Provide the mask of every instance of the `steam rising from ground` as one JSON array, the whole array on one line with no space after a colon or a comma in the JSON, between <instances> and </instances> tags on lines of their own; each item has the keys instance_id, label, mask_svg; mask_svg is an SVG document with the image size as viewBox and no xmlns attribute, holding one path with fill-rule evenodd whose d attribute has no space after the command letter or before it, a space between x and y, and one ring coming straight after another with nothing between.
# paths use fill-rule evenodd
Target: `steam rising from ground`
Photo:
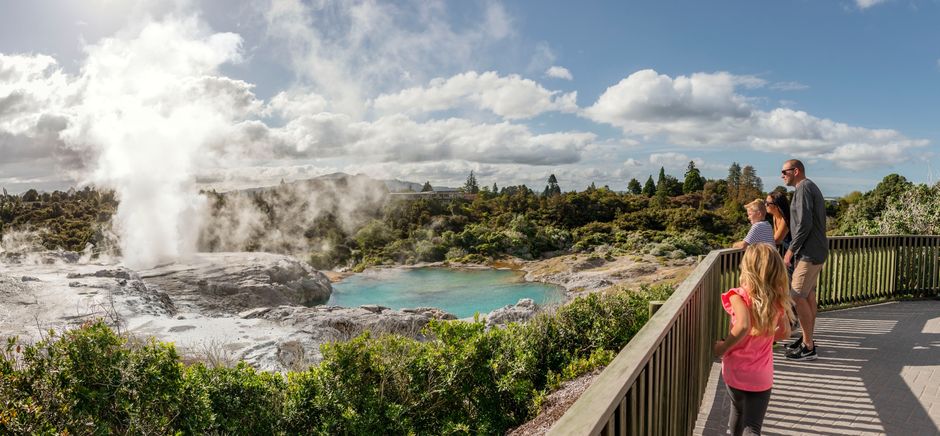
<instances>
[{"instance_id":1,"label":"steam rising from ground","mask_svg":"<svg viewBox=\"0 0 940 436\"><path fill-rule=\"evenodd\" d=\"M240 61L240 37L230 33L211 34L201 28L195 19L163 21L146 25L137 36L129 38L108 38L86 48L88 56L78 80L83 96L81 102L72 108L74 124L61 133L66 142L75 147L96 149L98 158L92 180L96 184L113 187L121 203L115 218L115 228L121 235L121 249L126 264L132 268L148 268L195 251L203 199L196 195L195 172L202 151L207 144L226 132L236 114L230 100L214 94L212 86L223 79L213 76L223 63Z\"/></svg>"},{"instance_id":2,"label":"steam rising from ground","mask_svg":"<svg viewBox=\"0 0 940 436\"><path fill-rule=\"evenodd\" d=\"M336 232L351 234L370 219L378 217L387 198L385 184L364 176L342 176L333 178L322 178L306 181L282 184L271 188L232 192L213 197L212 205L207 209L199 249L206 251L262 251L305 256L312 252L330 252L339 238Z\"/></svg>"}]
</instances>

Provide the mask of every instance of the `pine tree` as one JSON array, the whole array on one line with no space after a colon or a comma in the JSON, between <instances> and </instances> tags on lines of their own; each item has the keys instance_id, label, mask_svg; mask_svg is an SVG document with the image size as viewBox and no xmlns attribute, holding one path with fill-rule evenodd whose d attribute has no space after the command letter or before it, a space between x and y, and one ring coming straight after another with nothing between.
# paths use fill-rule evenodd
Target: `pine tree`
<instances>
[{"instance_id":1,"label":"pine tree","mask_svg":"<svg viewBox=\"0 0 940 436\"><path fill-rule=\"evenodd\" d=\"M733 162L729 168L727 180L728 190L728 200L739 201L740 197L740 193L742 173L740 165L736 162Z\"/></svg>"},{"instance_id":2,"label":"pine tree","mask_svg":"<svg viewBox=\"0 0 940 436\"><path fill-rule=\"evenodd\" d=\"M740 184L740 194L738 198L743 202L746 202L761 196L763 189L762 181L756 174L755 170L752 166L748 165L742 168Z\"/></svg>"},{"instance_id":3,"label":"pine tree","mask_svg":"<svg viewBox=\"0 0 940 436\"><path fill-rule=\"evenodd\" d=\"M695 166L694 162L690 161L686 171L683 186L683 193L688 194L694 192L701 191L704 186L704 179L701 175L699 170Z\"/></svg>"},{"instance_id":4,"label":"pine tree","mask_svg":"<svg viewBox=\"0 0 940 436\"><path fill-rule=\"evenodd\" d=\"M659 189L665 186L667 180L666 179L666 175L664 169L664 167L661 167L656 185L656 188Z\"/></svg>"},{"instance_id":5,"label":"pine tree","mask_svg":"<svg viewBox=\"0 0 940 436\"><path fill-rule=\"evenodd\" d=\"M642 193L647 197L652 197L656 192L656 187L654 183L651 174L643 187Z\"/></svg>"},{"instance_id":6,"label":"pine tree","mask_svg":"<svg viewBox=\"0 0 940 436\"><path fill-rule=\"evenodd\" d=\"M421 190L421 192L433 192L433 188L429 182L430 181L426 181Z\"/></svg>"},{"instance_id":7,"label":"pine tree","mask_svg":"<svg viewBox=\"0 0 940 436\"><path fill-rule=\"evenodd\" d=\"M632 194L637 195L641 194L642 190L642 188L640 184L636 179L637 178L631 178L627 186L627 191Z\"/></svg>"},{"instance_id":8,"label":"pine tree","mask_svg":"<svg viewBox=\"0 0 940 436\"><path fill-rule=\"evenodd\" d=\"M463 188L464 192L475 194L479 193L479 187L472 169L469 175Z\"/></svg>"},{"instance_id":9,"label":"pine tree","mask_svg":"<svg viewBox=\"0 0 940 436\"><path fill-rule=\"evenodd\" d=\"M543 192L543 196L549 196L560 195L561 191L559 185L558 185L556 176L552 173L548 179L548 184Z\"/></svg>"},{"instance_id":10,"label":"pine tree","mask_svg":"<svg viewBox=\"0 0 940 436\"><path fill-rule=\"evenodd\" d=\"M492 192L495 194L499 193L498 188L496 183L494 182L493 186L492 187Z\"/></svg>"}]
</instances>

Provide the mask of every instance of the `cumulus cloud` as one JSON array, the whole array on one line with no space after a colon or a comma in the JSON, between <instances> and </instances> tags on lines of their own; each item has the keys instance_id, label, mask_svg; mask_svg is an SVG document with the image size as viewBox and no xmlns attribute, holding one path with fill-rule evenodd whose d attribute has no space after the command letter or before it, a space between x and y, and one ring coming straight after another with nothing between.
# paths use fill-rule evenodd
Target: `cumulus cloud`
<instances>
[{"instance_id":1,"label":"cumulus cloud","mask_svg":"<svg viewBox=\"0 0 940 436\"><path fill-rule=\"evenodd\" d=\"M511 20L501 5L495 2L489 3L476 19L463 26L454 25L444 3L415 0L399 2L303 2L299 0L272 0L264 14L269 38L282 46L291 68L303 85L324 96L333 103L336 110L359 119L365 114L367 98L382 92L424 82L444 71L464 71L470 68L475 58L483 51L512 34Z\"/></svg>"},{"instance_id":2,"label":"cumulus cloud","mask_svg":"<svg viewBox=\"0 0 940 436\"><path fill-rule=\"evenodd\" d=\"M372 122L356 121L345 115L325 112L294 119L281 128L268 129L263 135L276 138L277 147L272 150L275 154L286 157L368 156L370 160L393 162L409 162L448 159L460 159L489 163L521 163L533 165L545 165L578 162L584 147L596 138L596 134L584 132L565 132L542 134L534 134L524 125L508 123L485 124L457 118L417 122L404 115L391 115Z\"/></svg>"},{"instance_id":3,"label":"cumulus cloud","mask_svg":"<svg viewBox=\"0 0 940 436\"><path fill-rule=\"evenodd\" d=\"M487 110L507 119L521 119L530 118L548 111L577 112L576 92L562 94L557 91L549 91L534 81L515 75L501 77L495 72L478 73L471 71L457 75L445 80L440 78L432 80L427 87L416 87L403 90L396 94L382 94L374 100L373 105L379 113L422 113L447 110L464 105L471 105L477 108Z\"/></svg>"},{"instance_id":4,"label":"cumulus cloud","mask_svg":"<svg viewBox=\"0 0 940 436\"><path fill-rule=\"evenodd\" d=\"M690 161L694 162L700 169L704 163L703 159L699 158L691 158L685 154L674 152L665 152L663 153L651 153L649 156L649 162L655 166L660 166L671 169L685 169Z\"/></svg>"},{"instance_id":5,"label":"cumulus cloud","mask_svg":"<svg viewBox=\"0 0 940 436\"><path fill-rule=\"evenodd\" d=\"M551 66L546 70L545 75L549 77L567 80L573 80L573 77L569 70L563 67L557 66Z\"/></svg>"},{"instance_id":6,"label":"cumulus cloud","mask_svg":"<svg viewBox=\"0 0 940 436\"><path fill-rule=\"evenodd\" d=\"M897 164L910 159L912 149L928 145L928 141L908 138L894 130L857 127L813 116L803 111L781 108L764 111L755 106L749 98L737 92L738 87L750 88L763 86L764 82L751 76L735 76L728 73L700 73L672 78L649 69L633 74L607 89L594 104L583 111L585 117L621 128L627 134L650 136L664 135L675 144L694 146L703 144L720 145L746 145L756 150L781 152L804 158L820 158L830 160L839 166L855 169L887 164ZM869 158L870 150L881 149L890 150L878 161Z\"/></svg>"}]
</instances>

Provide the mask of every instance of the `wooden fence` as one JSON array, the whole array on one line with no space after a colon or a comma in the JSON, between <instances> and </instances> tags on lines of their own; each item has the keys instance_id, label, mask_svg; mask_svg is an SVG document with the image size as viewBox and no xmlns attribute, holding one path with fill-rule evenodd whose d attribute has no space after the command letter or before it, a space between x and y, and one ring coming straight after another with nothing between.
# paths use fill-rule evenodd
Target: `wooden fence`
<instances>
[{"instance_id":1,"label":"wooden fence","mask_svg":"<svg viewBox=\"0 0 940 436\"><path fill-rule=\"evenodd\" d=\"M743 249L725 249L710 252L659 310L622 350L579 399L548 432L555 435L687 435L692 433L713 362L712 343L726 334L728 318L720 306L719 295L737 284ZM940 295L940 236L892 236L833 237L829 239L830 255L820 276L817 289L817 298L821 308L872 303L904 296L922 297Z\"/></svg>"}]
</instances>

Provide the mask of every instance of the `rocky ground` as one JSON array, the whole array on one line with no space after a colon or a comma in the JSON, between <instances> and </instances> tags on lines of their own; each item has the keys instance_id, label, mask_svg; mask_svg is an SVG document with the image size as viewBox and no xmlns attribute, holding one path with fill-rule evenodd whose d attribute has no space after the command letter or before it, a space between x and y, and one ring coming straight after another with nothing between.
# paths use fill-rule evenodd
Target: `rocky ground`
<instances>
[{"instance_id":1,"label":"rocky ground","mask_svg":"<svg viewBox=\"0 0 940 436\"><path fill-rule=\"evenodd\" d=\"M349 274L317 271L293 257L264 253L201 253L183 261L147 270L131 271L114 262L91 262L73 253L49 253L26 256L3 255L0 259L0 338L17 335L26 340L39 340L47 330L71 328L92 319L101 318L128 334L174 342L185 359L207 361L213 364L231 364L243 359L259 369L278 371L301 369L320 360L320 344L352 338L365 330L403 334L418 337L422 328L432 319L455 319L452 315L435 308L419 308L395 310L376 305L347 308L323 305L332 293L331 283ZM571 254L536 261L508 260L492 266L526 271L526 279L565 286L569 299L583 293L663 282L680 283L693 269L697 259L664 260L652 257L627 256L608 258L585 254ZM590 374L565 384L548 398L540 416L516 430L513 434L542 434L578 398L596 374ZM495 310L485 316L488 327L529 319L541 309L531 300L521 300L515 305ZM449 267L482 267L478 265L453 265Z\"/></svg>"},{"instance_id":2,"label":"rocky ground","mask_svg":"<svg viewBox=\"0 0 940 436\"><path fill-rule=\"evenodd\" d=\"M608 258L590 254L572 254L540 260L515 262L516 268L526 271L526 280L557 284L566 288L571 296L584 292L592 292L604 290L615 285L621 288L634 288L645 284L662 283L677 283L682 281L691 271L697 263L697 258L693 257L675 260L660 259L652 256L624 256Z\"/></svg>"},{"instance_id":3,"label":"rocky ground","mask_svg":"<svg viewBox=\"0 0 940 436\"><path fill-rule=\"evenodd\" d=\"M432 319L455 319L451 315L434 308L405 309L397 311L378 306L343 308L318 305L328 301L332 288L326 275L291 257L265 253L223 253L199 254L182 262L142 271L133 271L110 262L81 262L77 257L48 253L27 258L4 258L0 265L0 337L18 336L28 341L40 339L49 329L60 330L77 326L89 320L101 318L119 330L142 337L153 336L160 340L174 342L184 358L225 364L242 359L261 369L279 371L302 368L320 360L319 346L325 342L348 339L364 330L414 335Z\"/></svg>"}]
</instances>

